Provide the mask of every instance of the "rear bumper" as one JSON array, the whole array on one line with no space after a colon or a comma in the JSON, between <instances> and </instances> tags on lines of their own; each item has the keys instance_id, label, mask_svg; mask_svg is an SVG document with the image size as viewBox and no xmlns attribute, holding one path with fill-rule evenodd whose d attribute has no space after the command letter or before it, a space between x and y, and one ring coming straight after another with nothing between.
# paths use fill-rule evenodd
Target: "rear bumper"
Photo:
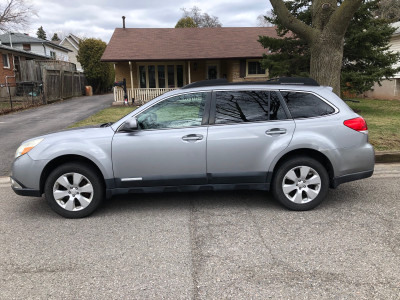
<instances>
[{"instance_id":1,"label":"rear bumper","mask_svg":"<svg viewBox=\"0 0 400 300\"><path fill-rule=\"evenodd\" d=\"M374 170L367 170L369 171L364 171L356 173L349 174L337 177L334 178L332 184L332 188L336 188L339 185L343 183L344 183L361 179L367 178L372 176Z\"/></svg>"}]
</instances>

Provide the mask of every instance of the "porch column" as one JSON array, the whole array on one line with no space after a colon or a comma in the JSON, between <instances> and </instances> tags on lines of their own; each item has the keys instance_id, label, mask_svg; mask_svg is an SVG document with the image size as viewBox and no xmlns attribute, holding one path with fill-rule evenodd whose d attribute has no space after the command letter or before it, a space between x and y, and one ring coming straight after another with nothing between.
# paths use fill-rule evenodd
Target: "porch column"
<instances>
[{"instance_id":1,"label":"porch column","mask_svg":"<svg viewBox=\"0 0 400 300\"><path fill-rule=\"evenodd\" d=\"M188 61L188 84L192 83L191 82L191 72L190 65L190 61Z\"/></svg>"},{"instance_id":2,"label":"porch column","mask_svg":"<svg viewBox=\"0 0 400 300\"><path fill-rule=\"evenodd\" d=\"M132 67L132 63L133 62L129 61L130 74L131 88L131 96L132 98L134 94L133 85L133 76Z\"/></svg>"}]
</instances>

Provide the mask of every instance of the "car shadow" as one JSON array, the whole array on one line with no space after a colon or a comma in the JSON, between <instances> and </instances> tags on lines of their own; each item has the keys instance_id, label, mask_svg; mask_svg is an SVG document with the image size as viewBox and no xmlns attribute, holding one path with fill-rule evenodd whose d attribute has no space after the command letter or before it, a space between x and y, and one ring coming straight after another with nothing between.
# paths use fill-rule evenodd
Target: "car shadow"
<instances>
[{"instance_id":1,"label":"car shadow","mask_svg":"<svg viewBox=\"0 0 400 300\"><path fill-rule=\"evenodd\" d=\"M135 212L142 212L183 211L200 209L217 210L224 208L229 209L264 209L270 212L290 212L272 197L272 193L263 191L256 191L241 190L237 191L221 191L181 192L130 194L115 196L110 199L105 200L101 206L93 214L90 218L114 216L121 214ZM24 214L26 218L32 217L41 219L56 218L62 218L51 210L44 197L40 198L32 198L24 204L24 209L18 212ZM341 209L344 205L351 206L354 201L337 196L343 191L337 191L341 189L354 191L350 186L340 187L336 191L329 190L327 197L321 205L314 209L314 211L337 209Z\"/></svg>"}]
</instances>

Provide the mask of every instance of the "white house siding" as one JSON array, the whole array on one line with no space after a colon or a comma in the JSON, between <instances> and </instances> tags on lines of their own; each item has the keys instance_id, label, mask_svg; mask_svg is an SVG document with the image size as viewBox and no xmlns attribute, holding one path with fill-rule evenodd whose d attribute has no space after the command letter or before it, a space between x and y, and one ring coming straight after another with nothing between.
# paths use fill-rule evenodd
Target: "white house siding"
<instances>
[{"instance_id":1,"label":"white house siding","mask_svg":"<svg viewBox=\"0 0 400 300\"><path fill-rule=\"evenodd\" d=\"M376 82L372 91L366 92L365 95L370 98L381 99L400 99L400 71L390 80L386 80L382 81L380 87ZM390 50L396 52L400 52L400 21L392 25L393 27L397 27L396 33L392 36L390 44ZM400 60L393 66L396 67L400 67Z\"/></svg>"},{"instance_id":2,"label":"white house siding","mask_svg":"<svg viewBox=\"0 0 400 300\"><path fill-rule=\"evenodd\" d=\"M77 58L78 50L73 46L69 40L69 39L66 38L60 45L72 51L68 53L69 60L70 62L75 64L77 69L77 71L83 71L81 64L78 62Z\"/></svg>"},{"instance_id":3,"label":"white house siding","mask_svg":"<svg viewBox=\"0 0 400 300\"><path fill-rule=\"evenodd\" d=\"M30 52L40 55L50 56L50 51L54 51L56 54L56 59L58 60L65 61L69 62L68 52L59 49L48 44L35 43L31 43L33 44L30 44L31 48ZM13 44L13 48L15 48L20 50L24 50L22 44Z\"/></svg>"},{"instance_id":4,"label":"white house siding","mask_svg":"<svg viewBox=\"0 0 400 300\"><path fill-rule=\"evenodd\" d=\"M399 52L400 54L400 34L393 36L391 40L391 45L390 50L395 52ZM400 80L400 72L396 74L394 78L399 78ZM400 67L400 61L398 61L395 65L395 67Z\"/></svg>"}]
</instances>

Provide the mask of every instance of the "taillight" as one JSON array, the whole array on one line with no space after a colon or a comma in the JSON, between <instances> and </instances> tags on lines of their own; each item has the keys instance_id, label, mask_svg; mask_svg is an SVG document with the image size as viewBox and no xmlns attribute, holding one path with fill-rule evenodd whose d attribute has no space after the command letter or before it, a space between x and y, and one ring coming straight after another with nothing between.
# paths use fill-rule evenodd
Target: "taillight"
<instances>
[{"instance_id":1,"label":"taillight","mask_svg":"<svg viewBox=\"0 0 400 300\"><path fill-rule=\"evenodd\" d=\"M361 117L357 117L357 118L346 120L344 121L344 125L354 130L365 133L368 133L368 130L366 121Z\"/></svg>"}]
</instances>

